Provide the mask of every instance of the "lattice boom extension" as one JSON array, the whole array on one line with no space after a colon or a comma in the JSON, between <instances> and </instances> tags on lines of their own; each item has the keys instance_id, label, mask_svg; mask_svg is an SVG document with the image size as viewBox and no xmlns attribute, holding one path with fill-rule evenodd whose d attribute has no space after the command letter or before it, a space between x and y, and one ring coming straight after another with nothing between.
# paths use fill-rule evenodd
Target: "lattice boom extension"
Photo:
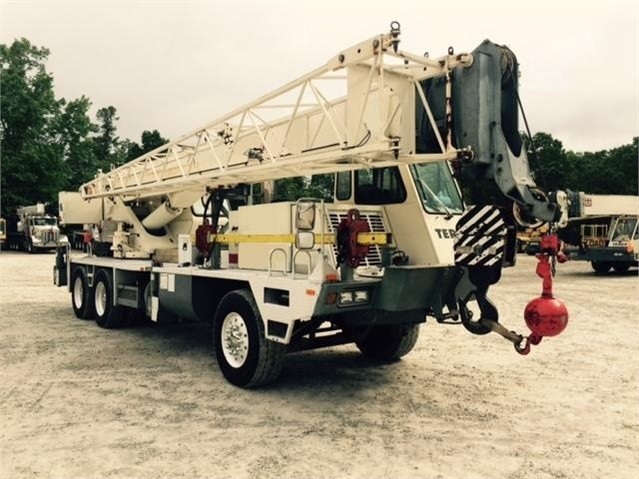
<instances>
[{"instance_id":1,"label":"lattice boom extension","mask_svg":"<svg viewBox=\"0 0 639 479\"><path fill-rule=\"evenodd\" d=\"M415 154L415 106L421 104L433 125L433 115L419 81L429 78L446 76L456 66L472 64L472 54L450 54L437 59L431 59L398 50L399 30L394 28L390 33L379 35L343 51L315 70L248 104L151 152L106 173L100 172L95 179L83 185L80 190L85 199L119 195L123 200L169 194L185 190L203 193L207 187L231 186L240 183L252 183L275 179L397 164L454 159L461 153L436 133L441 152L430 154Z\"/></svg>"}]
</instances>

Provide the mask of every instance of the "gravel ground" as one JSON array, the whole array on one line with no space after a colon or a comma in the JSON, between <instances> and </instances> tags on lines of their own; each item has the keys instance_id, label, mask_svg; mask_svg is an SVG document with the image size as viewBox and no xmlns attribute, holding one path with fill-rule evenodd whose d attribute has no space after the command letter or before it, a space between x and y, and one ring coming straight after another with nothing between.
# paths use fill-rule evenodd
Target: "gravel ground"
<instances>
[{"instance_id":1,"label":"gravel ground","mask_svg":"<svg viewBox=\"0 0 639 479\"><path fill-rule=\"evenodd\" d=\"M560 264L554 292L567 304L571 314L569 326L560 337L545 340L526 357L518 356L509 344L496 335L476 337L459 327L427 322L414 351L399 362L381 366L362 357L353 345L289 355L279 382L265 389L245 391L228 384L217 369L208 327L195 324L151 325L108 331L74 317L67 289L52 286L54 255L4 252L0 255L0 353L2 364L0 418L1 478L195 478L199 477L304 478L589 478L639 478L639 281L636 271L622 275L594 276L586 263ZM535 258L522 256L516 268L509 268L490 296L500 309L502 324L523 333L523 307L541 290L541 280L534 275Z\"/></svg>"}]
</instances>

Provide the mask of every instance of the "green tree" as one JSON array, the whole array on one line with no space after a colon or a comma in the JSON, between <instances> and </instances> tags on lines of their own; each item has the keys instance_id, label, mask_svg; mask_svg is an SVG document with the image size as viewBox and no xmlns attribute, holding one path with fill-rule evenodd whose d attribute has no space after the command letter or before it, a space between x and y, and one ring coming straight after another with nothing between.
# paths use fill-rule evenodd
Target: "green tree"
<instances>
[{"instance_id":1,"label":"green tree","mask_svg":"<svg viewBox=\"0 0 639 479\"><path fill-rule=\"evenodd\" d=\"M333 195L334 174L324 174L322 175L316 175L309 177L297 177L281 179L275 181L275 189L273 201L295 201L300 198L310 198L323 199L326 201L332 201Z\"/></svg>"},{"instance_id":2,"label":"green tree","mask_svg":"<svg viewBox=\"0 0 639 479\"><path fill-rule=\"evenodd\" d=\"M32 204L37 201L50 202L55 201L58 191L65 181L60 158L53 147L55 140L51 127L51 121L59 112L62 106L60 102L56 101L53 89L53 77L46 71L45 64L49 54L49 50L32 45L27 39L22 38L13 42L10 46L0 45L0 110L2 112L0 124L0 146L2 153L2 173L1 178L2 200L2 215L10 216L19 205Z\"/></svg>"},{"instance_id":3,"label":"green tree","mask_svg":"<svg viewBox=\"0 0 639 479\"><path fill-rule=\"evenodd\" d=\"M608 150L603 150L596 152L574 153L570 152L568 159L572 165L573 179L569 184L570 189L595 194L617 194L634 195L638 194L638 170L639 152L638 145L639 137L635 137L632 143Z\"/></svg>"},{"instance_id":4,"label":"green tree","mask_svg":"<svg viewBox=\"0 0 639 479\"><path fill-rule=\"evenodd\" d=\"M134 142L129 142L127 146L127 160L133 160L167 143L170 141L162 137L158 130L149 131L145 129L141 136L141 144Z\"/></svg>"},{"instance_id":5,"label":"green tree","mask_svg":"<svg viewBox=\"0 0 639 479\"><path fill-rule=\"evenodd\" d=\"M609 154L607 158L607 166L611 168L617 172L615 179L618 179L618 183L614 186L613 192L617 192L621 194L635 195L639 194L639 137L634 137L631 143L609 150Z\"/></svg>"},{"instance_id":6,"label":"green tree","mask_svg":"<svg viewBox=\"0 0 639 479\"><path fill-rule=\"evenodd\" d=\"M306 185L306 181L304 177L294 177L292 178L288 178L277 180L275 182L274 194L272 200L273 202L286 201L294 201L303 196Z\"/></svg>"},{"instance_id":7,"label":"green tree","mask_svg":"<svg viewBox=\"0 0 639 479\"><path fill-rule=\"evenodd\" d=\"M117 130L116 123L119 119L116 108L111 106L98 109L96 116L98 121L98 134L93 138L94 146L94 152L98 165L105 171L110 170L113 166L117 166L122 163L119 147L119 139L117 136Z\"/></svg>"},{"instance_id":8,"label":"green tree","mask_svg":"<svg viewBox=\"0 0 639 479\"><path fill-rule=\"evenodd\" d=\"M312 176L304 194L309 197L323 199L326 201L332 201L334 192L334 182L335 174L323 174L321 175L316 175Z\"/></svg>"},{"instance_id":9,"label":"green tree","mask_svg":"<svg viewBox=\"0 0 639 479\"><path fill-rule=\"evenodd\" d=\"M571 165L567 160L567 154L563 147L562 142L554 138L548 133L540 132L533 135L532 140L526 135L524 135L524 141L526 148L530 166L534 179L538 186L547 191L565 190L569 181L572 176Z\"/></svg>"},{"instance_id":10,"label":"green tree","mask_svg":"<svg viewBox=\"0 0 639 479\"><path fill-rule=\"evenodd\" d=\"M64 190L76 190L80 185L93 177L96 171L96 159L94 151L94 145L91 134L97 131L97 127L91 120L88 113L92 103L87 97L83 96L81 98L67 102L61 99L62 109L53 122L53 130L56 140L57 153L62 160L66 181Z\"/></svg>"}]
</instances>

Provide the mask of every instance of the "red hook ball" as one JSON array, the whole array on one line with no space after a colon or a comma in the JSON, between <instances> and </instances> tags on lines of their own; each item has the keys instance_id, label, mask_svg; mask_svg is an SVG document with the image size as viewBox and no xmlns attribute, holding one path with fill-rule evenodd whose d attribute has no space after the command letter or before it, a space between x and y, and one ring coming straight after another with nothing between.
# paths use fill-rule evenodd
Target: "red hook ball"
<instances>
[{"instance_id":1,"label":"red hook ball","mask_svg":"<svg viewBox=\"0 0 639 479\"><path fill-rule=\"evenodd\" d=\"M558 299L550 297L538 297L529 302L525 309L524 316L525 321L530 330L536 335L541 336L555 336L559 334L566 328L568 321L568 312L566 307L563 302Z\"/></svg>"}]
</instances>

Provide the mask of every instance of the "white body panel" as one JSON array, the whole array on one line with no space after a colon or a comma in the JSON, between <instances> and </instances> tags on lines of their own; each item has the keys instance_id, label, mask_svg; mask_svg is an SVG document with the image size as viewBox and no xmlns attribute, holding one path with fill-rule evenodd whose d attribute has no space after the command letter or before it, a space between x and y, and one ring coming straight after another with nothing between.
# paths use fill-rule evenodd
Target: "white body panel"
<instances>
[{"instance_id":1,"label":"white body panel","mask_svg":"<svg viewBox=\"0 0 639 479\"><path fill-rule=\"evenodd\" d=\"M299 250L289 243L257 243L245 242L231 248L237 248L238 258L238 268L243 269L268 270L282 272L295 272L301 274L309 274L309 262L311 272L322 258L322 250L330 265L336 267L335 251L332 245L326 245L322 248L318 243L307 253L296 254ZM243 206L236 211L231 212L228 231L232 233L247 234L289 235L295 233L295 202L282 202L261 205ZM323 211L318 206L314 232L317 236L323 234L334 236L338 224L351 208L357 207L362 218L368 220L371 231L392 233L383 206L372 206L326 203ZM381 254L378 247L372 245L365 266L381 263ZM294 255L295 265L291 267Z\"/></svg>"},{"instance_id":2,"label":"white body panel","mask_svg":"<svg viewBox=\"0 0 639 479\"><path fill-rule=\"evenodd\" d=\"M97 224L103 217L104 211L109 209L113 203L109 199L105 198L100 198L89 200L84 200L79 192L60 192L58 196L59 202L59 209L60 223L64 225L67 224L71 225L80 224Z\"/></svg>"},{"instance_id":3,"label":"white body panel","mask_svg":"<svg viewBox=\"0 0 639 479\"><path fill-rule=\"evenodd\" d=\"M290 275L283 275L275 273L270 275L266 271L248 270L211 270L194 267L182 267L167 265L166 266L153 268L153 272L159 273L163 277L160 281L160 288L169 290L175 283L175 276L190 276L196 280L200 278L217 278L247 282L252 292L265 325L268 320L274 320L289 325L289 334L283 339L273 335L268 338L280 342L289 342L291 327L296 320L307 320L311 317L317 301L321 284L304 278L294 278ZM290 307L264 302L264 288L274 288L288 291Z\"/></svg>"},{"instance_id":4,"label":"white body panel","mask_svg":"<svg viewBox=\"0 0 639 479\"><path fill-rule=\"evenodd\" d=\"M288 202L277 203L240 207L236 212L232 212L228 230L240 234L293 234L292 218L293 214L293 204ZM274 254L272 260L272 269L278 271L289 271L292 246L287 243L241 243L238 247L238 267L242 268L266 270L269 268L269 254L274 249L284 249L289 260L286 261L283 254Z\"/></svg>"},{"instance_id":5,"label":"white body panel","mask_svg":"<svg viewBox=\"0 0 639 479\"><path fill-rule=\"evenodd\" d=\"M580 195L582 210L584 216L628 215L639 215L639 196L625 195L603 195L583 194Z\"/></svg>"}]
</instances>

